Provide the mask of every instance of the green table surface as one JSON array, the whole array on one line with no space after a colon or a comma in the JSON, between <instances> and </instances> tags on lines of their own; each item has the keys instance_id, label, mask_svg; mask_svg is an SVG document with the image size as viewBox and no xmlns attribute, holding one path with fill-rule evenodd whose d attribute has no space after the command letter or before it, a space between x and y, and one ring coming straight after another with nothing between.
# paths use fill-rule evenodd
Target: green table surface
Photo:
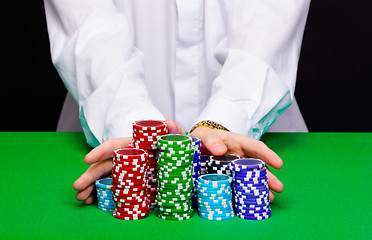
<instances>
[{"instance_id":1,"label":"green table surface","mask_svg":"<svg viewBox=\"0 0 372 240\"><path fill-rule=\"evenodd\" d=\"M372 239L372 210L371 205L372 187L372 133L278 133L266 134L262 139L267 145L281 156L284 162L283 169L273 171L284 182L285 188L281 194L277 194L275 200L272 204L272 217L266 220L256 221L244 220L236 217L231 220L221 222L204 220L195 214L190 220L176 222L159 219L152 210L148 218L136 221L124 221L115 219L110 213L99 210L95 205L83 205L75 199L75 192L72 187L73 182L89 167L83 163L84 156L90 149L81 133L3 133L0 136L1 161L0 238L9 239L182 239L337 239Z\"/></svg>"}]
</instances>

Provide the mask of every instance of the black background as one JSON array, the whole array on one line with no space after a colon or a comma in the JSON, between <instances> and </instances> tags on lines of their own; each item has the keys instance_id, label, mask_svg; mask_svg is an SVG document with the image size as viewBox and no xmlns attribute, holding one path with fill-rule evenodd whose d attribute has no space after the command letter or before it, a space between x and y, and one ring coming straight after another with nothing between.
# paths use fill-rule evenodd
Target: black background
<instances>
[{"instance_id":1,"label":"black background","mask_svg":"<svg viewBox=\"0 0 372 240\"><path fill-rule=\"evenodd\" d=\"M350 131L372 131L371 69L372 43L372 0L312 0L304 37L299 66L297 83L295 95L310 131L335 131L339 132ZM1 66L1 92L0 96L1 116L0 131L55 131L58 119L66 92L65 88L50 60L49 45L43 4L42 0L27 1L12 3L2 8L0 16L0 24L2 33L1 56L3 60Z\"/></svg>"}]
</instances>

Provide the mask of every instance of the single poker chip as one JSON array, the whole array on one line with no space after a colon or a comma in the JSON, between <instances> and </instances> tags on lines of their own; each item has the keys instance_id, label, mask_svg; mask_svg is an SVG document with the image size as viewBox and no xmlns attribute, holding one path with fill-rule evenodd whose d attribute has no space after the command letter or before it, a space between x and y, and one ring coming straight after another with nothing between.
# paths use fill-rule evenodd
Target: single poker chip
<instances>
[{"instance_id":1,"label":"single poker chip","mask_svg":"<svg viewBox=\"0 0 372 240\"><path fill-rule=\"evenodd\" d=\"M245 181L235 181L234 186L239 186L243 188L245 187L246 188L254 187L258 188L263 187L268 187L268 182L263 182L257 183Z\"/></svg>"},{"instance_id":2,"label":"single poker chip","mask_svg":"<svg viewBox=\"0 0 372 240\"><path fill-rule=\"evenodd\" d=\"M129 146L130 146L134 148L148 150L153 150L157 149L157 145L155 144L149 144L135 143L131 142Z\"/></svg>"},{"instance_id":3,"label":"single poker chip","mask_svg":"<svg viewBox=\"0 0 372 240\"><path fill-rule=\"evenodd\" d=\"M177 207L173 206L171 207L158 207L158 210L165 213L167 212L171 212L176 213L185 212L189 210L190 208L189 206L183 207Z\"/></svg>"},{"instance_id":4,"label":"single poker chip","mask_svg":"<svg viewBox=\"0 0 372 240\"><path fill-rule=\"evenodd\" d=\"M231 188L224 188L216 189L212 189L208 187L201 187L197 189L198 194L204 195L205 194L213 196L214 195L224 194L229 193L231 192Z\"/></svg>"},{"instance_id":5,"label":"single poker chip","mask_svg":"<svg viewBox=\"0 0 372 240\"><path fill-rule=\"evenodd\" d=\"M251 215L247 215L243 213L237 213L236 215L240 218L247 220L262 220L267 219L271 217L271 213L267 214L259 214Z\"/></svg>"},{"instance_id":6,"label":"single poker chip","mask_svg":"<svg viewBox=\"0 0 372 240\"><path fill-rule=\"evenodd\" d=\"M103 179L98 179L96 182L96 187L98 187L102 189L111 189L112 185L112 178L101 178Z\"/></svg>"},{"instance_id":7,"label":"single poker chip","mask_svg":"<svg viewBox=\"0 0 372 240\"><path fill-rule=\"evenodd\" d=\"M114 158L125 159L138 159L147 158L148 154L145 150L139 149L128 148L124 148L122 149L118 149L113 151L113 154Z\"/></svg>"},{"instance_id":8,"label":"single poker chip","mask_svg":"<svg viewBox=\"0 0 372 240\"><path fill-rule=\"evenodd\" d=\"M235 191L235 196L237 196L242 198L249 197L247 198L251 197L255 197L262 196L270 193L269 192L269 191L256 192L246 193L248 192L243 192Z\"/></svg>"},{"instance_id":9,"label":"single poker chip","mask_svg":"<svg viewBox=\"0 0 372 240\"><path fill-rule=\"evenodd\" d=\"M233 161L229 163L231 167L232 170L236 172L244 171L252 169L260 169L264 167L265 167L265 162L259 159L251 158L243 158L241 159L233 160Z\"/></svg>"},{"instance_id":10,"label":"single poker chip","mask_svg":"<svg viewBox=\"0 0 372 240\"><path fill-rule=\"evenodd\" d=\"M252 177L256 176L265 175L267 173L266 168L267 167L264 167L260 169L247 169L244 171L235 172L234 175L234 176L245 177ZM229 163L229 167L231 167L231 163Z\"/></svg>"},{"instance_id":11,"label":"single poker chip","mask_svg":"<svg viewBox=\"0 0 372 240\"><path fill-rule=\"evenodd\" d=\"M131 142L131 144L138 145L149 145L153 146L153 145L157 147L157 140L155 139L151 140L147 140L147 141L135 138L133 138Z\"/></svg>"},{"instance_id":12,"label":"single poker chip","mask_svg":"<svg viewBox=\"0 0 372 240\"><path fill-rule=\"evenodd\" d=\"M207 220L220 221L229 220L234 218L234 215L230 215L232 216L225 217L221 217L205 216L199 216L202 218Z\"/></svg>"},{"instance_id":13,"label":"single poker chip","mask_svg":"<svg viewBox=\"0 0 372 240\"><path fill-rule=\"evenodd\" d=\"M265 181L266 183L267 181L267 177L266 175L264 176L255 177L247 178L243 178L235 176L235 178L234 178L236 182L253 182L253 183L257 182L257 183Z\"/></svg>"},{"instance_id":14,"label":"single poker chip","mask_svg":"<svg viewBox=\"0 0 372 240\"><path fill-rule=\"evenodd\" d=\"M217 164L226 164L232 161L237 159L241 159L241 157L237 155L233 154L224 154L226 155L218 156L211 155L209 161L214 163Z\"/></svg>"},{"instance_id":15,"label":"single poker chip","mask_svg":"<svg viewBox=\"0 0 372 240\"><path fill-rule=\"evenodd\" d=\"M167 216L160 214L157 215L157 216L162 219L166 220L177 221L187 220L191 218L192 217L191 215L189 216L180 217L176 216Z\"/></svg>"},{"instance_id":16,"label":"single poker chip","mask_svg":"<svg viewBox=\"0 0 372 240\"><path fill-rule=\"evenodd\" d=\"M159 137L159 136L167 134L168 132L167 128L163 128L165 129L154 130L154 131L141 130L137 130L133 129L133 134L147 136L155 136Z\"/></svg>"},{"instance_id":17,"label":"single poker chip","mask_svg":"<svg viewBox=\"0 0 372 240\"><path fill-rule=\"evenodd\" d=\"M169 135L164 135L159 137L158 140L160 143L170 145L191 145L192 141L192 139L190 136L178 134L167 134Z\"/></svg>"},{"instance_id":18,"label":"single poker chip","mask_svg":"<svg viewBox=\"0 0 372 240\"><path fill-rule=\"evenodd\" d=\"M137 210L131 211L122 211L118 209L115 209L116 214L120 216L133 216L131 217L135 216L137 217L141 216L145 216L149 215L150 209L149 207L147 210L135 211Z\"/></svg>"},{"instance_id":19,"label":"single poker chip","mask_svg":"<svg viewBox=\"0 0 372 240\"><path fill-rule=\"evenodd\" d=\"M113 214L114 217L121 220L138 220L146 218L148 215L149 214L145 215L139 215L141 216L135 215L118 215L120 214L114 211Z\"/></svg>"},{"instance_id":20,"label":"single poker chip","mask_svg":"<svg viewBox=\"0 0 372 240\"><path fill-rule=\"evenodd\" d=\"M103 207L101 208L115 208L115 204L113 202L109 203L101 203L99 202L98 201L97 206Z\"/></svg>"},{"instance_id":21,"label":"single poker chip","mask_svg":"<svg viewBox=\"0 0 372 240\"><path fill-rule=\"evenodd\" d=\"M97 193L97 197L105 197L109 198L113 196L112 194L103 194Z\"/></svg>"},{"instance_id":22,"label":"single poker chip","mask_svg":"<svg viewBox=\"0 0 372 240\"><path fill-rule=\"evenodd\" d=\"M146 200L146 201L134 203L130 202L116 202L116 207L123 208L140 208L147 207L149 203L149 200Z\"/></svg>"},{"instance_id":23,"label":"single poker chip","mask_svg":"<svg viewBox=\"0 0 372 240\"><path fill-rule=\"evenodd\" d=\"M190 147L191 148L179 149L172 149L160 147L159 149L160 149L162 154L165 155L171 154L176 156L177 155L181 155L194 154L194 149Z\"/></svg>"},{"instance_id":24,"label":"single poker chip","mask_svg":"<svg viewBox=\"0 0 372 240\"><path fill-rule=\"evenodd\" d=\"M201 210L203 211L199 211L199 214L202 216L207 216L220 217L224 217L235 216L234 211L219 212L217 211L207 211Z\"/></svg>"},{"instance_id":25,"label":"single poker chip","mask_svg":"<svg viewBox=\"0 0 372 240\"><path fill-rule=\"evenodd\" d=\"M193 170L191 166L192 165L189 165L185 167L181 168L183 167L176 167L163 164L159 164L160 166L158 168L158 173L160 172L164 172L169 174L170 173L174 173L176 174L180 172L186 172L191 171Z\"/></svg>"},{"instance_id":26,"label":"single poker chip","mask_svg":"<svg viewBox=\"0 0 372 240\"><path fill-rule=\"evenodd\" d=\"M258 187L254 187L252 186L248 187L234 184L234 189L237 191L244 193L249 193L255 191L262 191L260 192L266 191L268 190L268 186Z\"/></svg>"},{"instance_id":27,"label":"single poker chip","mask_svg":"<svg viewBox=\"0 0 372 240\"><path fill-rule=\"evenodd\" d=\"M115 210L111 208L107 208L101 207L98 205L97 207L101 210L109 212L111 212Z\"/></svg>"},{"instance_id":28,"label":"single poker chip","mask_svg":"<svg viewBox=\"0 0 372 240\"><path fill-rule=\"evenodd\" d=\"M132 124L133 128L134 129L142 131L153 131L162 130L166 128L167 128L167 126L166 121L160 120L139 120L137 121L136 121Z\"/></svg>"},{"instance_id":29,"label":"single poker chip","mask_svg":"<svg viewBox=\"0 0 372 240\"><path fill-rule=\"evenodd\" d=\"M218 186L223 187L221 186L226 185L231 184L232 180L232 179L230 176L218 174L205 174L207 175L200 176L198 180L200 184L207 185Z\"/></svg>"},{"instance_id":30,"label":"single poker chip","mask_svg":"<svg viewBox=\"0 0 372 240\"><path fill-rule=\"evenodd\" d=\"M172 157L181 157L179 158L188 157L194 157L194 154L193 153L183 154L178 154L172 153L174 154L167 152L163 151L159 153L159 156Z\"/></svg>"},{"instance_id":31,"label":"single poker chip","mask_svg":"<svg viewBox=\"0 0 372 240\"><path fill-rule=\"evenodd\" d=\"M239 212L246 215L247 214L255 214L266 213L272 210L269 208L266 209L257 210L255 209L256 210L252 209L248 210L249 209L239 209Z\"/></svg>"},{"instance_id":32,"label":"single poker chip","mask_svg":"<svg viewBox=\"0 0 372 240\"><path fill-rule=\"evenodd\" d=\"M161 153L160 155L159 153L159 158L161 158L167 160L177 161L181 161L185 160L192 161L194 160L194 156L192 154L184 155L168 154L166 155Z\"/></svg>"},{"instance_id":33,"label":"single poker chip","mask_svg":"<svg viewBox=\"0 0 372 240\"><path fill-rule=\"evenodd\" d=\"M186 155L188 153L194 153L195 151L195 149L190 145L172 145L164 144L158 141L157 146L159 150L177 154L182 154L182 151L185 151Z\"/></svg>"},{"instance_id":34,"label":"single poker chip","mask_svg":"<svg viewBox=\"0 0 372 240\"><path fill-rule=\"evenodd\" d=\"M106 195L104 194L108 195L112 194L112 191L109 189L101 190L100 188L96 188L96 192L99 194L101 194Z\"/></svg>"}]
</instances>

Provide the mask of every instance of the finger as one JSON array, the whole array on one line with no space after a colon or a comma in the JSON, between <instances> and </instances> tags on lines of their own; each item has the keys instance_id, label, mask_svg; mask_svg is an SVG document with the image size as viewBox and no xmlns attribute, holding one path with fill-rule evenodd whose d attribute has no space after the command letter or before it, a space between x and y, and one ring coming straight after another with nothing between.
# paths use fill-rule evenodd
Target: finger
<instances>
[{"instance_id":1,"label":"finger","mask_svg":"<svg viewBox=\"0 0 372 240\"><path fill-rule=\"evenodd\" d=\"M269 184L270 189L278 193L282 192L284 188L284 186L282 182L274 175L273 175L269 169L267 169L268 184Z\"/></svg>"},{"instance_id":2,"label":"finger","mask_svg":"<svg viewBox=\"0 0 372 240\"><path fill-rule=\"evenodd\" d=\"M94 203L95 199L95 196L94 195L90 195L87 199L83 201L83 204L88 205Z\"/></svg>"},{"instance_id":3,"label":"finger","mask_svg":"<svg viewBox=\"0 0 372 240\"><path fill-rule=\"evenodd\" d=\"M272 202L274 200L275 196L273 192L271 191L269 191L269 201Z\"/></svg>"},{"instance_id":4,"label":"finger","mask_svg":"<svg viewBox=\"0 0 372 240\"><path fill-rule=\"evenodd\" d=\"M283 167L283 162L281 158L273 151L269 148L261 141L259 141L248 137L244 137L241 142L241 146L245 154L248 156L260 159L264 161L269 165L275 168L275 169L279 169Z\"/></svg>"},{"instance_id":5,"label":"finger","mask_svg":"<svg viewBox=\"0 0 372 240\"><path fill-rule=\"evenodd\" d=\"M113 159L109 158L94 164L89 167L83 175L82 175L74 182L73 187L76 191L81 191L87 188L91 185L95 183L95 181L103 176L107 176L111 173L112 167L112 160Z\"/></svg>"},{"instance_id":6,"label":"finger","mask_svg":"<svg viewBox=\"0 0 372 240\"><path fill-rule=\"evenodd\" d=\"M181 134L185 135L186 134L184 129L178 124L175 122L170 120L166 120L167 124L168 132L170 134Z\"/></svg>"},{"instance_id":7,"label":"finger","mask_svg":"<svg viewBox=\"0 0 372 240\"><path fill-rule=\"evenodd\" d=\"M86 188L77 192L76 197L77 200L80 201L84 201L88 199L93 193L94 189L94 184L89 185L87 188Z\"/></svg>"},{"instance_id":8,"label":"finger","mask_svg":"<svg viewBox=\"0 0 372 240\"><path fill-rule=\"evenodd\" d=\"M128 147L129 143L130 143L132 138L130 137L126 137L128 138L123 138L109 139L105 141L100 145L89 152L86 156L84 160L85 163L89 165L111 157L114 150L121 148L125 148Z\"/></svg>"},{"instance_id":9,"label":"finger","mask_svg":"<svg viewBox=\"0 0 372 240\"><path fill-rule=\"evenodd\" d=\"M208 151L213 155L219 156L222 155L226 154L228 149L224 143L219 131L220 130L211 129L207 127L199 127L193 131L190 135L201 139L203 144Z\"/></svg>"}]
</instances>

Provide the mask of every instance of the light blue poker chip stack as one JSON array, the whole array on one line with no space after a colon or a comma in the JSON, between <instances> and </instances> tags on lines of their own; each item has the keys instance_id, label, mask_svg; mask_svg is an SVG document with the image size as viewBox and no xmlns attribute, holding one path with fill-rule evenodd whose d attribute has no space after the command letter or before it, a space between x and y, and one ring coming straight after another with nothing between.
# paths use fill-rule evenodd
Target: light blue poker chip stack
<instances>
[{"instance_id":1,"label":"light blue poker chip stack","mask_svg":"<svg viewBox=\"0 0 372 240\"><path fill-rule=\"evenodd\" d=\"M200 148L201 146L201 140L200 138L192 137L192 146L194 147L195 151L194 150L193 167L192 177L193 181L193 195L191 199L192 203L192 207L195 208L198 206L197 201L197 186L198 178L201 174L200 160L201 152Z\"/></svg>"},{"instance_id":2,"label":"light blue poker chip stack","mask_svg":"<svg viewBox=\"0 0 372 240\"><path fill-rule=\"evenodd\" d=\"M199 177L197 185L198 197L198 209L200 217L204 219L211 220L219 221L231 219L235 216L233 208L232 195L231 185L232 181L232 177L227 175L219 174L206 174Z\"/></svg>"},{"instance_id":3,"label":"light blue poker chip stack","mask_svg":"<svg viewBox=\"0 0 372 240\"><path fill-rule=\"evenodd\" d=\"M95 182L96 185L97 197L98 202L97 207L101 210L110 212L114 211L115 207L115 206L111 189L112 185L112 178L102 178L104 179L100 179Z\"/></svg>"},{"instance_id":4,"label":"light blue poker chip stack","mask_svg":"<svg viewBox=\"0 0 372 240\"><path fill-rule=\"evenodd\" d=\"M250 220L261 220L269 218L271 216L271 212L269 198L269 190L265 162L259 159L249 158L244 158L242 159L235 160L229 163L229 167L233 172L235 198L234 196L236 215L240 218Z\"/></svg>"}]
</instances>

